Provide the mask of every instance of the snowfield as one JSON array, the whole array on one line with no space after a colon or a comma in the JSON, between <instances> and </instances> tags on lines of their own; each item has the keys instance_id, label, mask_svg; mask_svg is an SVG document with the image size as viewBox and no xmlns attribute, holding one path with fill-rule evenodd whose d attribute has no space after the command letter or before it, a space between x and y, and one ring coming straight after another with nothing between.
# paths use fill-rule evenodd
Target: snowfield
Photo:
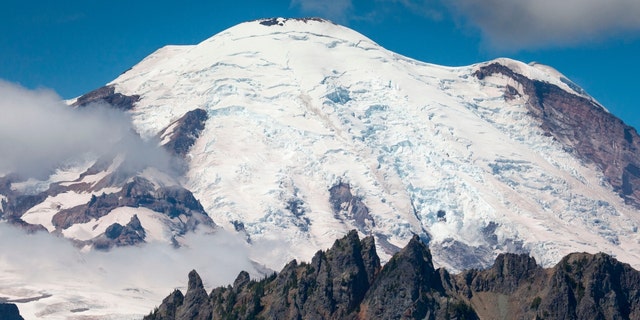
<instances>
[{"instance_id":1,"label":"snowfield","mask_svg":"<svg viewBox=\"0 0 640 320\"><path fill-rule=\"evenodd\" d=\"M232 221L241 221L252 241L281 240L291 245L287 256L275 261L253 257L275 269L290 258L309 259L316 249L329 247L335 238L356 226L350 220L336 217L328 202L330 187L339 182L347 182L368 207L376 225L361 227L360 232L383 235L393 245L402 247L414 232L436 244L466 248L485 247L490 257L502 251L529 252L546 267L556 262L561 256L574 251L604 251L638 267L638 216L606 185L598 171L566 152L560 144L544 134L538 123L526 113L526 96L506 101L503 94L508 84L523 92L513 80L498 74L479 81L473 74L482 64L465 67L444 67L420 62L392 53L352 30L325 21L280 20L269 27L257 21L241 24L193 46L171 46L160 49L111 83L124 95L142 95L133 113L134 124L141 134L152 137L188 111L198 107L207 111L209 118L203 132L189 154L190 164L183 184L195 193L215 222L232 231ZM494 60L527 77L557 85L571 93L592 99L551 67L503 59ZM446 256L452 251L435 249L435 262L455 270L470 266L457 264ZM298 199L304 204L306 221L285 208L291 199Z\"/></svg>"},{"instance_id":2,"label":"snowfield","mask_svg":"<svg viewBox=\"0 0 640 320\"><path fill-rule=\"evenodd\" d=\"M176 182L148 168L143 175L163 184L178 183L195 195L224 236L184 236L185 248L169 252L173 220L146 208L119 208L100 218L65 229L62 235L79 240L93 239L114 222L125 225L136 213L148 235L146 246L99 254L112 261L136 265L136 253L162 265L166 256L179 267L164 267L157 277L171 275L167 281L154 285L131 276L113 282L129 284L102 291L101 282L128 270L99 267L92 253L77 254L91 263L67 262L83 274L97 273L95 282L79 284L72 278L51 286L19 277L19 270L0 271L0 298L18 299L47 293L53 296L18 305L26 318L59 319L101 314L121 319L149 313L172 288L183 283L189 269L199 267L198 271L208 285L229 283L243 267L259 277L251 261L276 271L293 258L307 262L317 250L329 248L335 240L355 228L363 235L374 234L383 262L416 234L430 244L436 266L455 271L488 266L499 252L528 252L547 268L572 251L605 252L640 269L640 214L620 198L593 164L584 163L541 129L540 123L527 112L523 87L511 78L497 74L480 80L472 74L482 66L497 62L526 77L554 84L566 91L593 101L589 95L551 67L503 58L471 66L447 67L420 62L388 51L357 32L326 21L287 19L250 21L224 31L194 46L164 46L110 83L119 94L141 96L131 114L136 131L146 139L159 138L161 144L168 143L176 121L193 109L205 109L209 120L187 155L186 173ZM92 194L119 191L106 188L86 193L69 192L50 197L24 214L24 220L54 230L51 220L56 211L87 202ZM370 217L361 222L350 216L346 206L335 212L329 189L341 183L349 184L351 193L366 205ZM210 276L222 267L200 262L196 248L217 261L233 257L235 262L224 265L224 278ZM514 99L504 99L507 85L519 92ZM72 183L79 175L68 174L55 179ZM103 178L98 173L81 181L91 184ZM15 188L39 187L37 182Z\"/></svg>"}]
</instances>

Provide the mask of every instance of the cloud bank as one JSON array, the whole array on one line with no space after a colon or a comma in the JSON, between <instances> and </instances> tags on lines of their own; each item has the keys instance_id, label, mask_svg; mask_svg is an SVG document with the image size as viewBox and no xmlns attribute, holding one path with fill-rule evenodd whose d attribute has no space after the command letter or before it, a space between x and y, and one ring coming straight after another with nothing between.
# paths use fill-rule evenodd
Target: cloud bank
<instances>
[{"instance_id":1,"label":"cloud bank","mask_svg":"<svg viewBox=\"0 0 640 320\"><path fill-rule=\"evenodd\" d=\"M127 114L109 107L97 105L79 109L74 109L66 105L54 92L47 90L31 90L0 80L0 153L0 174L14 172L29 177L44 177L60 164L88 154L99 156L110 154L126 153L128 164L134 168L148 165L152 165L164 170L169 170L170 158L164 150L141 140L132 128L131 120Z\"/></svg>"},{"instance_id":2,"label":"cloud bank","mask_svg":"<svg viewBox=\"0 0 640 320\"><path fill-rule=\"evenodd\" d=\"M298 7L303 13L308 14L319 15L322 17L341 23L345 23L350 19L351 11L353 8L352 0L335 0L331 1L321 0L291 0L291 7Z\"/></svg>"},{"instance_id":3,"label":"cloud bank","mask_svg":"<svg viewBox=\"0 0 640 320\"><path fill-rule=\"evenodd\" d=\"M247 271L254 277L259 277L248 256L249 249L246 243L235 234L220 229L213 234L187 234L184 239L188 246L177 249L166 243L151 243L138 247L115 248L107 252L99 251L82 252L72 246L68 240L43 232L29 234L8 224L0 223L0 240L3 244L3 249L0 253L0 296L18 300L44 296L42 300L17 304L25 316L36 314L47 315L55 319L66 318L77 309L90 309L79 315L102 314L146 314L175 288L186 289L188 272L193 269L198 271L208 291L218 286L231 284L241 270Z\"/></svg>"},{"instance_id":4,"label":"cloud bank","mask_svg":"<svg viewBox=\"0 0 640 320\"><path fill-rule=\"evenodd\" d=\"M637 35L640 31L640 0L566 0L562 1L552 0L387 0L377 0L366 8L359 1L343 0L332 2L316 0L291 0L291 6L300 8L302 12L315 14L332 19L338 18L338 22L361 19L365 16L373 16L383 19L390 14L389 8L400 9L402 15L410 14L421 16L426 19L438 20L448 14L467 27L480 30L485 41L493 48L504 50L515 50L556 46L569 46L605 40L611 37L623 36L627 34Z\"/></svg>"},{"instance_id":5,"label":"cloud bank","mask_svg":"<svg viewBox=\"0 0 640 320\"><path fill-rule=\"evenodd\" d=\"M504 0L457 0L449 2L449 7L457 14L474 26L478 27L491 45L500 49L512 49L533 48L549 46L565 46L604 40L610 37L640 32L640 1L634 0L566 0L562 1L550 0L524 0L520 1Z\"/></svg>"}]
</instances>

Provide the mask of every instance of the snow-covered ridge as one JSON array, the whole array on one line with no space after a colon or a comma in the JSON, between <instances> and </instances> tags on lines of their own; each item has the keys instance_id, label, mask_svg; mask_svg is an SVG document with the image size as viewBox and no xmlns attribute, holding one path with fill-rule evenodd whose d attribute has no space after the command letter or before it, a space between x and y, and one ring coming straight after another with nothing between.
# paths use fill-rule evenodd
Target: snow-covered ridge
<instances>
[{"instance_id":1,"label":"snow-covered ridge","mask_svg":"<svg viewBox=\"0 0 640 320\"><path fill-rule=\"evenodd\" d=\"M498 58L490 61L477 64L477 66L485 66L494 63L498 63L507 67L515 72L532 80L536 80L548 83L559 87L566 91L594 102L603 108L604 108L579 86L568 79L565 75L561 73L553 67L535 62L533 62L526 64L523 62L507 58Z\"/></svg>"},{"instance_id":2,"label":"snow-covered ridge","mask_svg":"<svg viewBox=\"0 0 640 320\"><path fill-rule=\"evenodd\" d=\"M637 262L634 212L606 184L596 168L567 153L562 145L548 136L526 110L527 97L505 100L507 84L524 93L513 80L499 74L480 81L472 75L479 67L497 62L528 78L549 83L575 95L593 99L552 68L503 58L469 67L444 67L424 63L392 53L355 31L324 21L287 19L249 21L226 30L194 46L158 51L112 82L121 94L142 96L132 114L139 133L152 137L193 108L205 109L209 116L202 134L189 153L190 165L184 184L195 193L215 221L232 230L239 222L252 241L271 240L297 244L278 264L292 257L304 258L353 226L336 216L327 202L330 187L345 181L366 204L376 224L360 231L378 234L392 246L402 246L414 232L432 240L437 262L457 269L487 260L500 251L528 251L547 266L571 251L607 251ZM485 252L487 259L454 261L447 257L454 251L463 256ZM289 211L287 203L295 200L305 207L306 221Z\"/></svg>"}]
</instances>

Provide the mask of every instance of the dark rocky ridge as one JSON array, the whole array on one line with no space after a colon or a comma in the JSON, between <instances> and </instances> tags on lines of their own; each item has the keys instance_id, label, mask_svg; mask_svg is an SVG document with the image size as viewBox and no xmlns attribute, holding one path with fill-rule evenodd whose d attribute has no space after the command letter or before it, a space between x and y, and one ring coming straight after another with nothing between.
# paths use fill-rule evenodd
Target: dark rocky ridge
<instances>
[{"instance_id":1,"label":"dark rocky ridge","mask_svg":"<svg viewBox=\"0 0 640 320\"><path fill-rule=\"evenodd\" d=\"M115 245L116 246L123 246L136 245L145 241L146 234L137 215L133 215L129 222L124 226L118 223L115 223L107 227L103 235L92 241L95 248L102 250L108 249Z\"/></svg>"},{"instance_id":2,"label":"dark rocky ridge","mask_svg":"<svg viewBox=\"0 0 640 320\"><path fill-rule=\"evenodd\" d=\"M208 116L207 112L202 109L195 109L188 112L179 119L172 123L159 134L161 138L166 135L170 135L169 141L164 144L165 149L171 153L180 157L184 157L200 135L201 131L204 129ZM167 132L169 128L173 128L171 132Z\"/></svg>"},{"instance_id":3,"label":"dark rocky ridge","mask_svg":"<svg viewBox=\"0 0 640 320\"><path fill-rule=\"evenodd\" d=\"M0 319L5 320L24 320L24 319L20 314L18 308L15 304L11 303L4 303L0 302Z\"/></svg>"},{"instance_id":4,"label":"dark rocky ridge","mask_svg":"<svg viewBox=\"0 0 640 320\"><path fill-rule=\"evenodd\" d=\"M334 216L341 219L345 217L349 220L354 221L358 229L362 232L366 232L370 230L370 226L375 226L375 222L369 213L369 210L360 197L354 196L351 192L351 186L346 183L340 182L329 189L330 196L329 200L333 210Z\"/></svg>"},{"instance_id":5,"label":"dark rocky ridge","mask_svg":"<svg viewBox=\"0 0 640 320\"><path fill-rule=\"evenodd\" d=\"M157 187L147 179L137 176L123 186L119 192L97 196L93 196L89 202L72 208L61 210L53 216L52 222L57 229L65 229L76 223L84 223L104 216L116 208L123 207L144 207L165 214L171 219L183 215L181 230L185 232L195 230L199 224L215 225L200 203L189 190L177 186ZM92 241L97 248L106 249L114 245L119 246L136 244L144 242L145 234L138 218L134 216L126 226L115 224L108 227L104 235Z\"/></svg>"},{"instance_id":6,"label":"dark rocky ridge","mask_svg":"<svg viewBox=\"0 0 640 320\"><path fill-rule=\"evenodd\" d=\"M434 269L429 249L416 236L382 268L376 253L373 236L358 240L357 232L352 231L326 251L318 251L310 263L289 262L280 272L259 281L251 280L246 272L241 272L232 286L215 288L208 296L195 270L189 274L189 286L186 296L177 290L167 297L159 307L144 319L405 319L640 319L640 273L629 266L605 254L576 253L567 256L553 268L545 269L537 265L533 258L522 254L500 254L491 268L484 270L470 270L454 275L443 269Z\"/></svg>"},{"instance_id":7,"label":"dark rocky ridge","mask_svg":"<svg viewBox=\"0 0 640 320\"><path fill-rule=\"evenodd\" d=\"M527 107L530 113L540 121L542 129L575 153L583 161L596 164L614 189L627 203L640 209L640 141L640 137L635 129L629 126L593 101L566 91L555 85L540 81L530 79L499 63L494 63L481 67L475 72L475 76L481 80L490 75L499 74L509 77L520 83L528 100ZM513 87L507 87L505 97L517 95Z\"/></svg>"},{"instance_id":8,"label":"dark rocky ridge","mask_svg":"<svg viewBox=\"0 0 640 320\"><path fill-rule=\"evenodd\" d=\"M2 206L2 211L0 211L0 216L8 220L15 219L19 219L27 210L46 199L47 194L43 193L31 194L23 194L11 188L12 183L25 180L15 175L12 174L0 177L0 194L4 195L6 198L1 201Z\"/></svg>"},{"instance_id":9,"label":"dark rocky ridge","mask_svg":"<svg viewBox=\"0 0 640 320\"><path fill-rule=\"evenodd\" d=\"M301 21L307 23L310 21L320 22L325 23L333 23L329 21L321 18L313 17L309 17L311 18L271 18L258 20L260 24L266 26L276 26L274 25L283 26L288 21L292 20L293 21Z\"/></svg>"},{"instance_id":10,"label":"dark rocky ridge","mask_svg":"<svg viewBox=\"0 0 640 320\"><path fill-rule=\"evenodd\" d=\"M23 182L27 179L14 174L0 177L0 195L4 196L0 210L0 218L29 232L48 231L44 226L26 223L22 218L27 211L47 199L69 191L80 193L96 192L105 188L117 188L119 192L97 194L92 196L89 202L70 208L57 207L57 213L51 218L56 233L78 223L86 223L104 216L113 210L120 207L146 208L164 214L172 219L182 216L184 217L171 222L175 235L179 236L196 229L198 225L216 226L213 221L190 191L178 185L158 185L139 175L144 168L140 168L128 165L126 157L113 172L108 169L118 162L115 156L106 155L100 158L74 181L50 184L46 190L38 189L23 191L12 188L12 184ZM144 242L145 232L137 217L124 226L114 225L109 227L109 232L87 241L74 241L78 245L92 245L99 249L107 249L113 246L134 245ZM86 178L95 175L99 176L104 173L98 181L82 182Z\"/></svg>"},{"instance_id":11,"label":"dark rocky ridge","mask_svg":"<svg viewBox=\"0 0 640 320\"><path fill-rule=\"evenodd\" d=\"M93 196L89 202L69 209L62 210L54 216L52 222L58 228L65 229L76 223L84 223L101 217L107 214L113 209L126 206L131 207L145 207L155 211L164 213L173 219L183 213L188 216L193 211L201 214L206 215L203 208L197 199L186 189L179 187L160 187L156 189L153 183L142 177L134 177L132 181L123 186L119 193L103 194L99 196Z\"/></svg>"},{"instance_id":12,"label":"dark rocky ridge","mask_svg":"<svg viewBox=\"0 0 640 320\"><path fill-rule=\"evenodd\" d=\"M124 110L130 110L134 107L136 102L140 99L140 95L127 96L120 93L116 93L114 85L107 85L109 86L104 86L79 97L72 105L75 107L85 107L91 104L98 103L105 103L117 109Z\"/></svg>"}]
</instances>

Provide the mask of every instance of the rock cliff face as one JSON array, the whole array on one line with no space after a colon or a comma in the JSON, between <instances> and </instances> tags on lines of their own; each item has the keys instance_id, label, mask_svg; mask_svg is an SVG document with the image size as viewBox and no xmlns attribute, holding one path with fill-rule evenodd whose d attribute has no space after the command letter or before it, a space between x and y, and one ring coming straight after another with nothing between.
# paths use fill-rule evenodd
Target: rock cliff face
<instances>
[{"instance_id":1,"label":"rock cliff face","mask_svg":"<svg viewBox=\"0 0 640 320\"><path fill-rule=\"evenodd\" d=\"M200 135L201 131L204 129L205 123L208 118L207 112L202 109L195 109L190 111L163 130L159 135L163 142L164 142L166 138L166 143L163 143L164 148L172 154L183 158L188 152Z\"/></svg>"},{"instance_id":2,"label":"rock cliff face","mask_svg":"<svg viewBox=\"0 0 640 320\"><path fill-rule=\"evenodd\" d=\"M369 213L369 210L363 202L362 199L352 194L350 184L340 182L329 189L330 198L329 201L331 204L335 216L342 219L345 217L349 220L353 220L361 232L365 232L371 229L371 226L375 226L375 222Z\"/></svg>"},{"instance_id":3,"label":"rock cliff face","mask_svg":"<svg viewBox=\"0 0 640 320\"><path fill-rule=\"evenodd\" d=\"M77 179L78 183L55 183L50 185L48 189L32 194L25 194L13 189L11 185L22 180L18 177L10 175L0 178L0 194L5 195L1 200L0 217L31 232L47 230L43 225L28 223L23 219L28 210L48 199L56 198L64 194L79 194L94 190L112 190L111 193L96 193L87 198L88 202L64 209L58 201L51 204L56 212L51 215L51 231L63 233L74 225L97 221L119 208L147 208L164 216L172 221L173 234L178 237L203 225L215 228L215 223L207 214L200 203L190 191L178 185L159 185L142 176L119 172L107 173L101 181L90 183L82 182L85 177L102 173L112 163L98 161ZM108 226L104 233L92 239L74 240L79 245L91 245L99 249L108 249L114 246L134 245L145 242L146 232L138 217L134 215L129 222L115 223Z\"/></svg>"},{"instance_id":4,"label":"rock cliff face","mask_svg":"<svg viewBox=\"0 0 640 320\"><path fill-rule=\"evenodd\" d=\"M24 320L24 319L20 314L18 309L16 305L11 303L0 303L0 319L5 320Z\"/></svg>"},{"instance_id":5,"label":"rock cliff face","mask_svg":"<svg viewBox=\"0 0 640 320\"><path fill-rule=\"evenodd\" d=\"M92 91L78 98L72 105L75 107L85 107L94 103L105 103L120 110L131 110L139 99L141 97L137 95L128 96L115 92L115 89L113 85L108 85Z\"/></svg>"},{"instance_id":6,"label":"rock cliff face","mask_svg":"<svg viewBox=\"0 0 640 320\"><path fill-rule=\"evenodd\" d=\"M93 240L94 247L98 249L108 249L115 245L116 246L136 245L145 241L146 234L137 215L133 215L130 221L124 226L118 223L114 223L107 228L103 235Z\"/></svg>"},{"instance_id":7,"label":"rock cliff face","mask_svg":"<svg viewBox=\"0 0 640 320\"><path fill-rule=\"evenodd\" d=\"M578 95L572 94L552 84L546 82L530 79L499 63L492 63L479 69L474 75L480 80L495 74L501 74L513 79L522 86L524 95L528 96L527 106L530 113L540 120L542 128L550 135L566 146L567 150L573 153L586 162L596 164L616 192L628 203L640 208L640 142L640 137L635 129L627 125L595 102ZM513 86L506 86L505 99L519 94ZM578 92L583 90L573 84L572 88Z\"/></svg>"},{"instance_id":8,"label":"rock cliff face","mask_svg":"<svg viewBox=\"0 0 640 320\"><path fill-rule=\"evenodd\" d=\"M470 270L454 275L443 269L434 269L429 249L416 236L383 267L380 264L372 236L359 240L356 230L336 241L330 250L318 252L309 263L290 262L279 272L259 281L251 280L246 272L241 272L232 286L215 288L208 296L196 271L189 273L189 286L185 296L178 289L167 297L158 308L144 319L405 319L640 319L640 272L602 253L596 254L577 253L569 255L553 268L545 269L537 265L535 260L527 255L505 254L499 255L491 268L484 270Z\"/></svg>"},{"instance_id":9,"label":"rock cliff face","mask_svg":"<svg viewBox=\"0 0 640 320\"><path fill-rule=\"evenodd\" d=\"M163 213L173 219L181 214L191 218L193 212L208 218L199 202L188 190L178 187L164 187L156 188L151 182L144 178L140 177L135 177L132 181L125 184L119 192L97 196L93 196L89 202L69 209L63 210L54 215L52 222L58 228L65 229L76 223L88 222L92 219L99 218L107 214L115 208L126 206L131 207L145 207L155 211Z\"/></svg>"}]
</instances>

